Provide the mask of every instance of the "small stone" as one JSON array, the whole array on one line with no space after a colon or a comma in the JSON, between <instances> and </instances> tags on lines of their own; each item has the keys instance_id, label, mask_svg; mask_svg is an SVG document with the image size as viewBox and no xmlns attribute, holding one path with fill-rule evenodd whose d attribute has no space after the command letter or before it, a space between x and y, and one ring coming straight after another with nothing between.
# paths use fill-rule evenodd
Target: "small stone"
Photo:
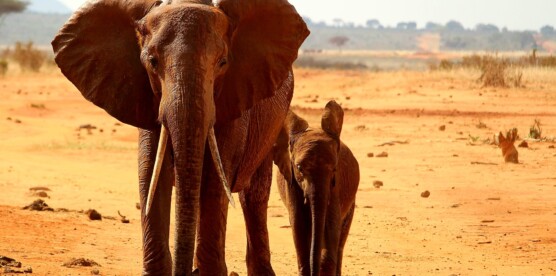
<instances>
[{"instance_id":1,"label":"small stone","mask_svg":"<svg viewBox=\"0 0 556 276\"><path fill-rule=\"evenodd\" d=\"M375 180L377 181L373 181L373 186L378 189L379 188L383 186L383 182L381 181Z\"/></svg>"},{"instance_id":2,"label":"small stone","mask_svg":"<svg viewBox=\"0 0 556 276\"><path fill-rule=\"evenodd\" d=\"M548 146L549 149L553 149L556 147L553 145Z\"/></svg>"},{"instance_id":3,"label":"small stone","mask_svg":"<svg viewBox=\"0 0 556 276\"><path fill-rule=\"evenodd\" d=\"M91 272L92 275L100 275L100 271L97 269L93 269Z\"/></svg>"},{"instance_id":4,"label":"small stone","mask_svg":"<svg viewBox=\"0 0 556 276\"><path fill-rule=\"evenodd\" d=\"M102 218L101 214L97 212L97 211L93 209L90 209L86 211L85 214L87 214L90 220L102 220Z\"/></svg>"},{"instance_id":5,"label":"small stone","mask_svg":"<svg viewBox=\"0 0 556 276\"><path fill-rule=\"evenodd\" d=\"M430 192L427 190L421 193L421 197L426 198L428 198L430 196Z\"/></svg>"},{"instance_id":6,"label":"small stone","mask_svg":"<svg viewBox=\"0 0 556 276\"><path fill-rule=\"evenodd\" d=\"M24 269L23 273L33 273L33 271L32 267L28 267Z\"/></svg>"},{"instance_id":7,"label":"small stone","mask_svg":"<svg viewBox=\"0 0 556 276\"><path fill-rule=\"evenodd\" d=\"M141 210L141 206L140 203L137 202L135 206L137 210Z\"/></svg>"},{"instance_id":8,"label":"small stone","mask_svg":"<svg viewBox=\"0 0 556 276\"><path fill-rule=\"evenodd\" d=\"M47 198L48 196L48 194L44 191L38 191L33 194L33 195L38 197Z\"/></svg>"},{"instance_id":9,"label":"small stone","mask_svg":"<svg viewBox=\"0 0 556 276\"><path fill-rule=\"evenodd\" d=\"M371 158L374 157L374 153L367 153L367 157Z\"/></svg>"},{"instance_id":10,"label":"small stone","mask_svg":"<svg viewBox=\"0 0 556 276\"><path fill-rule=\"evenodd\" d=\"M527 142L526 141L522 141L518 146L518 147L523 148L527 148L529 147Z\"/></svg>"},{"instance_id":11,"label":"small stone","mask_svg":"<svg viewBox=\"0 0 556 276\"><path fill-rule=\"evenodd\" d=\"M388 157L388 153L387 152L383 152L377 155L376 156L376 157L381 158L383 158Z\"/></svg>"},{"instance_id":12,"label":"small stone","mask_svg":"<svg viewBox=\"0 0 556 276\"><path fill-rule=\"evenodd\" d=\"M446 130L446 126L445 125L441 125L439 128L440 131L445 131Z\"/></svg>"}]
</instances>

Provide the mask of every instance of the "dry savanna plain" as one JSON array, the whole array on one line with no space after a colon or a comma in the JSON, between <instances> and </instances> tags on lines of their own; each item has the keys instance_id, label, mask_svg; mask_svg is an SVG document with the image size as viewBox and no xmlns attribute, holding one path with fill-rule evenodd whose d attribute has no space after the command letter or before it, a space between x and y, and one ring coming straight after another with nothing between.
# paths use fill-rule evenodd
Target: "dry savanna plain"
<instances>
[{"instance_id":1,"label":"dry savanna plain","mask_svg":"<svg viewBox=\"0 0 556 276\"><path fill-rule=\"evenodd\" d=\"M524 88L484 88L476 81L481 72L471 70L370 72L305 69L297 68L293 109L315 126L319 125L322 109L328 100L334 99L342 105L345 111L342 139L353 151L360 164L361 174L354 219L344 254L344 275L556 275L556 141L556 70L523 69ZM54 67L39 73L8 72L0 81L0 255L12 258L31 268L34 275L139 275L141 271L141 244L140 213L136 205L139 200L137 184L137 129L119 123L104 112L83 99L75 88ZM268 217L273 267L278 275L297 275L296 258L288 215L273 184L268 212ZM230 209L227 230L226 254L228 269L246 276L245 256L246 238L241 209ZM529 148L518 148L520 164L505 164L499 147L492 143L495 133L517 127L520 138L515 145L527 140ZM21 209L40 197L56 211L31 211ZM92 260L100 265L91 267L68 267L62 265L78 257ZM536 119L541 122L543 139L526 139ZM81 210L96 209L105 219L93 222ZM130 223L121 223L119 213L127 217ZM97 128L79 128L87 124ZM388 157L376 157L385 151ZM431 195L423 197L425 190Z\"/></svg>"}]
</instances>

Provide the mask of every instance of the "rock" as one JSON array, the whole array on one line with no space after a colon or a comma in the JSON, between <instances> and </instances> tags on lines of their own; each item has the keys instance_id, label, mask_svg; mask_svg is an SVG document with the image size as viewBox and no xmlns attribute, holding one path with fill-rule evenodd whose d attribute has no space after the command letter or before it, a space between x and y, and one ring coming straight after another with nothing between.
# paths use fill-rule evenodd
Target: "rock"
<instances>
[{"instance_id":1,"label":"rock","mask_svg":"<svg viewBox=\"0 0 556 276\"><path fill-rule=\"evenodd\" d=\"M439 128L440 131L445 131L446 130L446 126L445 125L441 125Z\"/></svg>"},{"instance_id":2,"label":"rock","mask_svg":"<svg viewBox=\"0 0 556 276\"><path fill-rule=\"evenodd\" d=\"M77 267L85 267L100 266L99 264L92 260L84 258L72 258L71 260L63 264L63 266L70 268Z\"/></svg>"},{"instance_id":3,"label":"rock","mask_svg":"<svg viewBox=\"0 0 556 276\"><path fill-rule=\"evenodd\" d=\"M141 210L141 206L140 203L136 203L135 207L136 207L137 210Z\"/></svg>"},{"instance_id":4,"label":"rock","mask_svg":"<svg viewBox=\"0 0 556 276\"><path fill-rule=\"evenodd\" d=\"M376 157L381 158L383 158L388 157L388 153L387 152L383 152L377 155L376 156Z\"/></svg>"},{"instance_id":5,"label":"rock","mask_svg":"<svg viewBox=\"0 0 556 276\"><path fill-rule=\"evenodd\" d=\"M97 129L97 127L91 124L83 124L79 126L78 130L85 129L90 130Z\"/></svg>"},{"instance_id":6,"label":"rock","mask_svg":"<svg viewBox=\"0 0 556 276\"><path fill-rule=\"evenodd\" d=\"M364 125L359 125L354 128L356 131L364 131L368 128Z\"/></svg>"},{"instance_id":7,"label":"rock","mask_svg":"<svg viewBox=\"0 0 556 276\"><path fill-rule=\"evenodd\" d=\"M12 258L5 256L0 255L0 267L12 267L19 268L22 266L21 262L19 262Z\"/></svg>"},{"instance_id":8,"label":"rock","mask_svg":"<svg viewBox=\"0 0 556 276\"><path fill-rule=\"evenodd\" d=\"M90 209L86 211L85 214L87 214L90 220L102 220L102 218L101 214L97 212L97 211L93 209Z\"/></svg>"},{"instance_id":9,"label":"rock","mask_svg":"<svg viewBox=\"0 0 556 276\"><path fill-rule=\"evenodd\" d=\"M549 149L553 149L556 147L553 145L548 146Z\"/></svg>"},{"instance_id":10,"label":"rock","mask_svg":"<svg viewBox=\"0 0 556 276\"><path fill-rule=\"evenodd\" d=\"M33 192L33 196L41 197L43 198L47 198L48 196L48 194L44 191L38 191L34 193Z\"/></svg>"},{"instance_id":11,"label":"rock","mask_svg":"<svg viewBox=\"0 0 556 276\"><path fill-rule=\"evenodd\" d=\"M49 207L48 204L41 199L38 199L34 201L34 202L27 206L23 207L24 210L37 211L54 211L53 208Z\"/></svg>"},{"instance_id":12,"label":"rock","mask_svg":"<svg viewBox=\"0 0 556 276\"><path fill-rule=\"evenodd\" d=\"M31 191L50 191L52 190L47 187L39 186L35 186L37 187L32 187L28 189Z\"/></svg>"},{"instance_id":13,"label":"rock","mask_svg":"<svg viewBox=\"0 0 556 276\"><path fill-rule=\"evenodd\" d=\"M91 274L94 275L100 275L100 271L97 269L93 269L92 271L91 269Z\"/></svg>"},{"instance_id":14,"label":"rock","mask_svg":"<svg viewBox=\"0 0 556 276\"><path fill-rule=\"evenodd\" d=\"M28 267L24 269L23 272L24 273L33 273L33 271L32 267Z\"/></svg>"},{"instance_id":15,"label":"rock","mask_svg":"<svg viewBox=\"0 0 556 276\"><path fill-rule=\"evenodd\" d=\"M528 143L526 141L522 141L518 146L518 147L523 148L528 148Z\"/></svg>"},{"instance_id":16,"label":"rock","mask_svg":"<svg viewBox=\"0 0 556 276\"><path fill-rule=\"evenodd\" d=\"M427 190L421 193L421 197L426 198L428 198L430 196L430 192Z\"/></svg>"},{"instance_id":17,"label":"rock","mask_svg":"<svg viewBox=\"0 0 556 276\"><path fill-rule=\"evenodd\" d=\"M381 181L375 180L377 181L373 181L373 186L378 189L379 188L383 186L383 182Z\"/></svg>"},{"instance_id":18,"label":"rock","mask_svg":"<svg viewBox=\"0 0 556 276\"><path fill-rule=\"evenodd\" d=\"M374 153L367 153L367 157L371 158L374 157Z\"/></svg>"}]
</instances>

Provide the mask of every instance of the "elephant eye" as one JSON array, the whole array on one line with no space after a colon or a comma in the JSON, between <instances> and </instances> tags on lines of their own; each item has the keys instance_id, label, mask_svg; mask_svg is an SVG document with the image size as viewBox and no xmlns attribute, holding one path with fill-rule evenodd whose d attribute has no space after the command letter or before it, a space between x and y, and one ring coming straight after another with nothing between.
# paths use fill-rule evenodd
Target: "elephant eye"
<instances>
[{"instance_id":1,"label":"elephant eye","mask_svg":"<svg viewBox=\"0 0 556 276\"><path fill-rule=\"evenodd\" d=\"M148 60L149 64L151 65L153 69L156 69L158 65L158 59L152 55L149 55Z\"/></svg>"},{"instance_id":2,"label":"elephant eye","mask_svg":"<svg viewBox=\"0 0 556 276\"><path fill-rule=\"evenodd\" d=\"M224 56L219 62L219 67L221 67L221 68L225 66L227 64L227 60Z\"/></svg>"},{"instance_id":3,"label":"elephant eye","mask_svg":"<svg viewBox=\"0 0 556 276\"><path fill-rule=\"evenodd\" d=\"M302 176L303 174L303 173L301 165L298 164L296 167L297 167L297 169Z\"/></svg>"}]
</instances>

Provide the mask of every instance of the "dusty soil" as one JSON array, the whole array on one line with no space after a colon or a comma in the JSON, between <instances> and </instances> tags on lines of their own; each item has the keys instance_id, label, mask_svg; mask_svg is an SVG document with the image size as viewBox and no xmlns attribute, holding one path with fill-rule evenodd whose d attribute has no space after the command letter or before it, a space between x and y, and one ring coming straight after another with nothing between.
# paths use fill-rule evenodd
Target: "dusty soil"
<instances>
[{"instance_id":1,"label":"dusty soil","mask_svg":"<svg viewBox=\"0 0 556 276\"><path fill-rule=\"evenodd\" d=\"M296 89L293 108L314 125L320 121L321 110L329 99L336 99L346 110L342 138L352 149L359 161L362 173L354 221L344 256L344 275L556 275L556 176L554 170L556 152L551 141L529 141L529 148L519 148L520 164L504 164L500 149L486 141L496 133L516 127L525 138L535 118L541 120L544 136L551 138L556 135L556 72L528 72L525 76L527 88L511 89L482 88L473 80L478 76L471 72L431 73L402 72L380 73L296 70ZM0 255L11 257L32 268L36 275L90 275L93 269L103 275L138 275L141 270L141 248L136 166L137 130L119 123L104 112L82 99L74 87L58 73L44 73L39 75L15 74L0 78L0 153ZM274 186L268 214L273 266L278 275L296 275L296 257L286 211ZM245 231L240 209L230 209L226 249L228 269L245 276ZM49 188L43 200L53 209L85 210L94 209L103 215L119 218L118 211L126 215L130 223L124 224L118 219L89 220L85 214L77 212L42 212L21 210L39 197L31 191L33 187ZM98 263L98 267L64 267L64 263L81 257ZM377 157L385 151L388 157ZM377 180L384 185L374 185ZM428 197L421 196L427 190Z\"/></svg>"}]
</instances>

